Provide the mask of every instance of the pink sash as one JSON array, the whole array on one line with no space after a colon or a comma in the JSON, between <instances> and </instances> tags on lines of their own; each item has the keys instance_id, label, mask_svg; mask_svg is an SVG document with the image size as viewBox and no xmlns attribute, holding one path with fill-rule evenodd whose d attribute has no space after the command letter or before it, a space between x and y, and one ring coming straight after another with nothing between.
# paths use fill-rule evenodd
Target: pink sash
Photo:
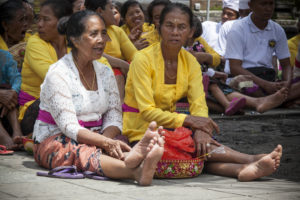
<instances>
[{"instance_id":1,"label":"pink sash","mask_svg":"<svg viewBox=\"0 0 300 200\"><path fill-rule=\"evenodd\" d=\"M44 110L41 110L40 108L39 113L37 120L39 120L49 124L56 125L56 123L53 118L51 114L48 112ZM86 127L87 128L101 126L103 122L102 123L102 119L100 119L96 121L91 121L85 122L81 120L78 120L79 124L83 127Z\"/></svg>"},{"instance_id":2,"label":"pink sash","mask_svg":"<svg viewBox=\"0 0 300 200\"><path fill-rule=\"evenodd\" d=\"M124 103L123 105L122 103L122 108L123 112L132 112L139 113L139 110L135 108L131 107Z\"/></svg>"},{"instance_id":3,"label":"pink sash","mask_svg":"<svg viewBox=\"0 0 300 200\"><path fill-rule=\"evenodd\" d=\"M36 100L36 98L21 90L20 90L18 98L19 104L20 106L24 106L27 102L34 100Z\"/></svg>"}]
</instances>

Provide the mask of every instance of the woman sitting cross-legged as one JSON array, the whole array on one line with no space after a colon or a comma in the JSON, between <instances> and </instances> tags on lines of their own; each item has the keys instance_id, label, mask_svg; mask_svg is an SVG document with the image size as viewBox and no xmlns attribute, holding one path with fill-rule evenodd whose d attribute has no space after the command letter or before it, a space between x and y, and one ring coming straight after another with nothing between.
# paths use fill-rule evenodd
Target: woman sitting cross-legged
<instances>
[{"instance_id":1,"label":"woman sitting cross-legged","mask_svg":"<svg viewBox=\"0 0 300 200\"><path fill-rule=\"evenodd\" d=\"M193 15L191 10L185 5L178 3L171 3L164 8L161 14L159 31L161 38L161 42L153 44L149 47L137 52L130 66L126 86L123 120L123 134L128 136L131 143L135 143L143 137L145 132L151 121L155 121L166 128L174 129L183 126L190 128L194 131L193 139L195 143L197 156L204 156L221 145L211 137L214 129L218 130L218 126L208 117L208 111L205 100L205 94L203 90L201 68L195 57L184 49L182 47L193 33L192 29L193 25ZM280 144L269 154L249 155L238 152L228 147L224 146L225 154L212 154L211 157L206 157L207 161L207 168L209 172L225 176L237 177L241 181L249 181L264 176L270 175L278 168L282 154L282 148ZM190 105L189 110L191 114L189 115L176 112L176 102L186 97Z\"/></svg>"},{"instance_id":2,"label":"woman sitting cross-legged","mask_svg":"<svg viewBox=\"0 0 300 200\"><path fill-rule=\"evenodd\" d=\"M62 166L75 165L79 171L90 171L100 175L115 179L132 179L138 181L140 185L151 185L156 166L164 151L164 139L157 133L163 129L157 128L154 122L150 125L143 138L136 148L131 149L127 144L110 138L119 134L122 127L122 114L117 85L112 70L105 65L97 61L102 55L106 44L107 32L102 18L97 14L91 11L81 11L74 14L60 28L61 32L65 28L68 44L72 49L71 53L67 54L57 62L50 66L49 70L41 87L40 102L40 111L34 127L34 156L37 163L41 166L50 169ZM130 151L125 158L124 151Z\"/></svg>"}]
</instances>

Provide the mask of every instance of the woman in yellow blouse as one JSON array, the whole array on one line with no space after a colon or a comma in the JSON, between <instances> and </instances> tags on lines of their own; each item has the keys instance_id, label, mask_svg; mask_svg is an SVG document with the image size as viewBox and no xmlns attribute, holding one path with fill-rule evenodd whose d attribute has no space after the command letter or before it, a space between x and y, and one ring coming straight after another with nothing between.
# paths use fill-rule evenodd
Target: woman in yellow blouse
<instances>
[{"instance_id":1,"label":"woman in yellow blouse","mask_svg":"<svg viewBox=\"0 0 300 200\"><path fill-rule=\"evenodd\" d=\"M214 149L221 145L212 138L212 134L213 130L219 130L217 125L209 118L202 83L202 78L200 66L196 59L192 55L182 48L188 38L192 36L193 15L190 9L185 5L178 3L172 3L164 8L161 15L159 32L162 39L160 43L153 44L151 47L144 49L138 52L131 64L126 85L126 90L125 103L123 107L124 114L123 119L123 134L129 137L130 142L134 142L140 140L149 123L155 121L166 128L175 128L183 126L188 127L194 130L194 134L193 138L195 142L197 156L204 155ZM207 168L209 172L220 175L236 177L241 181L249 181L264 176L270 175L278 168L283 149L280 144L270 154L250 155L240 153L224 146L224 153L220 154L211 154L207 159ZM175 113L175 103L183 97L187 97L190 104L190 115Z\"/></svg>"},{"instance_id":2,"label":"woman in yellow blouse","mask_svg":"<svg viewBox=\"0 0 300 200\"><path fill-rule=\"evenodd\" d=\"M107 34L109 38L106 45L103 56L107 58L113 68L119 90L121 102L123 102L125 90L124 91L125 79L122 73L126 76L128 68L123 71L126 66L123 65L123 63L117 62L110 57L113 57L130 62L131 62L137 50L124 31L119 27L114 25L115 21L113 9L113 5L111 0L85 0L85 5L86 9L94 11L101 15L104 20L107 30Z\"/></svg>"},{"instance_id":3,"label":"woman in yellow blouse","mask_svg":"<svg viewBox=\"0 0 300 200\"><path fill-rule=\"evenodd\" d=\"M161 13L164 7L171 3L169 0L153 0L149 5L147 9L148 16L149 18L149 22L150 24L154 24L155 28L155 29L146 33L141 36L141 38L145 38L148 42L150 46L151 45L155 43L160 41L160 37L158 32L157 30L159 26L159 21Z\"/></svg>"},{"instance_id":4,"label":"woman in yellow blouse","mask_svg":"<svg viewBox=\"0 0 300 200\"><path fill-rule=\"evenodd\" d=\"M132 42L133 42L137 49L142 49L148 46L148 42L144 39L140 38L141 36L142 35L155 29L154 25L145 22L145 18L143 10L141 5L138 1L132 0L127 0L122 6L121 11L121 15L124 20L124 24L125 23L122 27L122 28L126 33Z\"/></svg>"},{"instance_id":5,"label":"woman in yellow blouse","mask_svg":"<svg viewBox=\"0 0 300 200\"><path fill-rule=\"evenodd\" d=\"M19 118L21 122L21 127L24 134L28 134L32 132L35 119L35 115L38 110L38 101L36 104L32 105L40 95L40 86L43 82L50 65L56 62L71 50L67 46L65 37L64 35L60 35L57 29L58 20L61 18L72 14L72 7L70 3L66 1L54 0L46 0L41 6L38 24L38 33L30 37L26 47L25 56L21 76L22 74L22 79L21 90L19 96L20 111ZM26 114L27 117L23 120L24 115L27 109L31 104L32 106Z\"/></svg>"}]
</instances>

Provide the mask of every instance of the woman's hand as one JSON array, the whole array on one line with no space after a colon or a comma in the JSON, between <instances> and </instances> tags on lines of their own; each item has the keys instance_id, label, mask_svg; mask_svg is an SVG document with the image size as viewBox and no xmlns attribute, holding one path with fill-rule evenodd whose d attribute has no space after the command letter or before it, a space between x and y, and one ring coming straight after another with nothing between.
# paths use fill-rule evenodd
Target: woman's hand
<instances>
[{"instance_id":1,"label":"woman's hand","mask_svg":"<svg viewBox=\"0 0 300 200\"><path fill-rule=\"evenodd\" d=\"M227 80L228 76L227 74L223 72L215 71L215 73L213 77L213 78L220 79L221 82L226 83L226 78Z\"/></svg>"},{"instance_id":2,"label":"woman's hand","mask_svg":"<svg viewBox=\"0 0 300 200\"><path fill-rule=\"evenodd\" d=\"M188 51L193 54L196 58L199 63L202 64L206 64L211 65L212 63L212 57L209 53L201 52L197 52L192 50Z\"/></svg>"},{"instance_id":3,"label":"woman's hand","mask_svg":"<svg viewBox=\"0 0 300 200\"><path fill-rule=\"evenodd\" d=\"M275 82L265 81L265 84L261 87L269 94L273 94L277 92L279 90L285 86L285 83L283 82Z\"/></svg>"},{"instance_id":4,"label":"woman's hand","mask_svg":"<svg viewBox=\"0 0 300 200\"><path fill-rule=\"evenodd\" d=\"M189 116L186 117L184 122L183 125L183 126L192 128L193 129L200 130L204 132L210 136L212 137L214 129L218 134L219 132L219 128L217 124L210 118L194 116L189 115Z\"/></svg>"},{"instance_id":5,"label":"woman's hand","mask_svg":"<svg viewBox=\"0 0 300 200\"><path fill-rule=\"evenodd\" d=\"M143 29L143 24L139 25L138 25L134 27L133 27L128 37L129 37L129 39L133 42L134 42L139 39L142 33Z\"/></svg>"},{"instance_id":6,"label":"woman's hand","mask_svg":"<svg viewBox=\"0 0 300 200\"><path fill-rule=\"evenodd\" d=\"M144 38L143 38L136 40L134 43L135 47L139 50L140 50L149 46L149 42Z\"/></svg>"},{"instance_id":7,"label":"woman's hand","mask_svg":"<svg viewBox=\"0 0 300 200\"><path fill-rule=\"evenodd\" d=\"M123 142L119 140L115 140L108 138L106 138L102 147L105 150L106 154L112 157L122 160L125 158L123 152L129 152L131 149L128 145Z\"/></svg>"},{"instance_id":8,"label":"woman's hand","mask_svg":"<svg viewBox=\"0 0 300 200\"><path fill-rule=\"evenodd\" d=\"M8 108L4 106L0 103L0 109L1 113L0 114L0 118L2 118L7 115L8 111ZM2 111L1 109L2 107Z\"/></svg>"},{"instance_id":9,"label":"woman's hand","mask_svg":"<svg viewBox=\"0 0 300 200\"><path fill-rule=\"evenodd\" d=\"M217 146L221 146L218 142L212 139L211 136L210 136L204 132L200 130L196 130L193 137L195 143L196 149L196 153L197 157L202 156L203 156L206 161L207 159L207 155L211 150L211 144L213 144Z\"/></svg>"},{"instance_id":10,"label":"woman's hand","mask_svg":"<svg viewBox=\"0 0 300 200\"><path fill-rule=\"evenodd\" d=\"M0 102L3 106L8 108L10 110L14 108L18 103L18 96L16 91L12 90L0 90Z\"/></svg>"}]
</instances>

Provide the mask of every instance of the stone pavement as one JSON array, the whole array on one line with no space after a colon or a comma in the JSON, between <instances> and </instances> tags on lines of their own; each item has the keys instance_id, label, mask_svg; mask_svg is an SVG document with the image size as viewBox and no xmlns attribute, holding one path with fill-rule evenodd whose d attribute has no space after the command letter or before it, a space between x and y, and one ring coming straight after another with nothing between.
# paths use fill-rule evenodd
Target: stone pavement
<instances>
[{"instance_id":1,"label":"stone pavement","mask_svg":"<svg viewBox=\"0 0 300 200\"><path fill-rule=\"evenodd\" d=\"M252 182L238 182L236 179L206 174L201 174L199 177L187 179L155 179L150 187L141 187L137 185L132 181L112 181L114 180L103 181L88 179L80 179L76 180L64 179L59 179L35 176L37 171L45 171L35 163L33 157L25 152L15 152L13 156L0 156L0 200L25 199L36 200L53 199L70 199L74 200L83 199L112 199L116 200L120 199L124 200L131 199L141 200L152 199L170 199L174 200L189 199L228 199L232 200L245 199L268 199L277 200L286 199L290 200L295 199L300 199L300 182L299 176L293 179L266 177L260 179ZM296 110L276 110L260 115L250 112L243 116L246 121L255 118L272 117L282 115L285 117L292 116L300 116L300 109ZM221 115L212 115L216 119L222 119ZM238 115L236 118L242 118Z\"/></svg>"}]
</instances>

